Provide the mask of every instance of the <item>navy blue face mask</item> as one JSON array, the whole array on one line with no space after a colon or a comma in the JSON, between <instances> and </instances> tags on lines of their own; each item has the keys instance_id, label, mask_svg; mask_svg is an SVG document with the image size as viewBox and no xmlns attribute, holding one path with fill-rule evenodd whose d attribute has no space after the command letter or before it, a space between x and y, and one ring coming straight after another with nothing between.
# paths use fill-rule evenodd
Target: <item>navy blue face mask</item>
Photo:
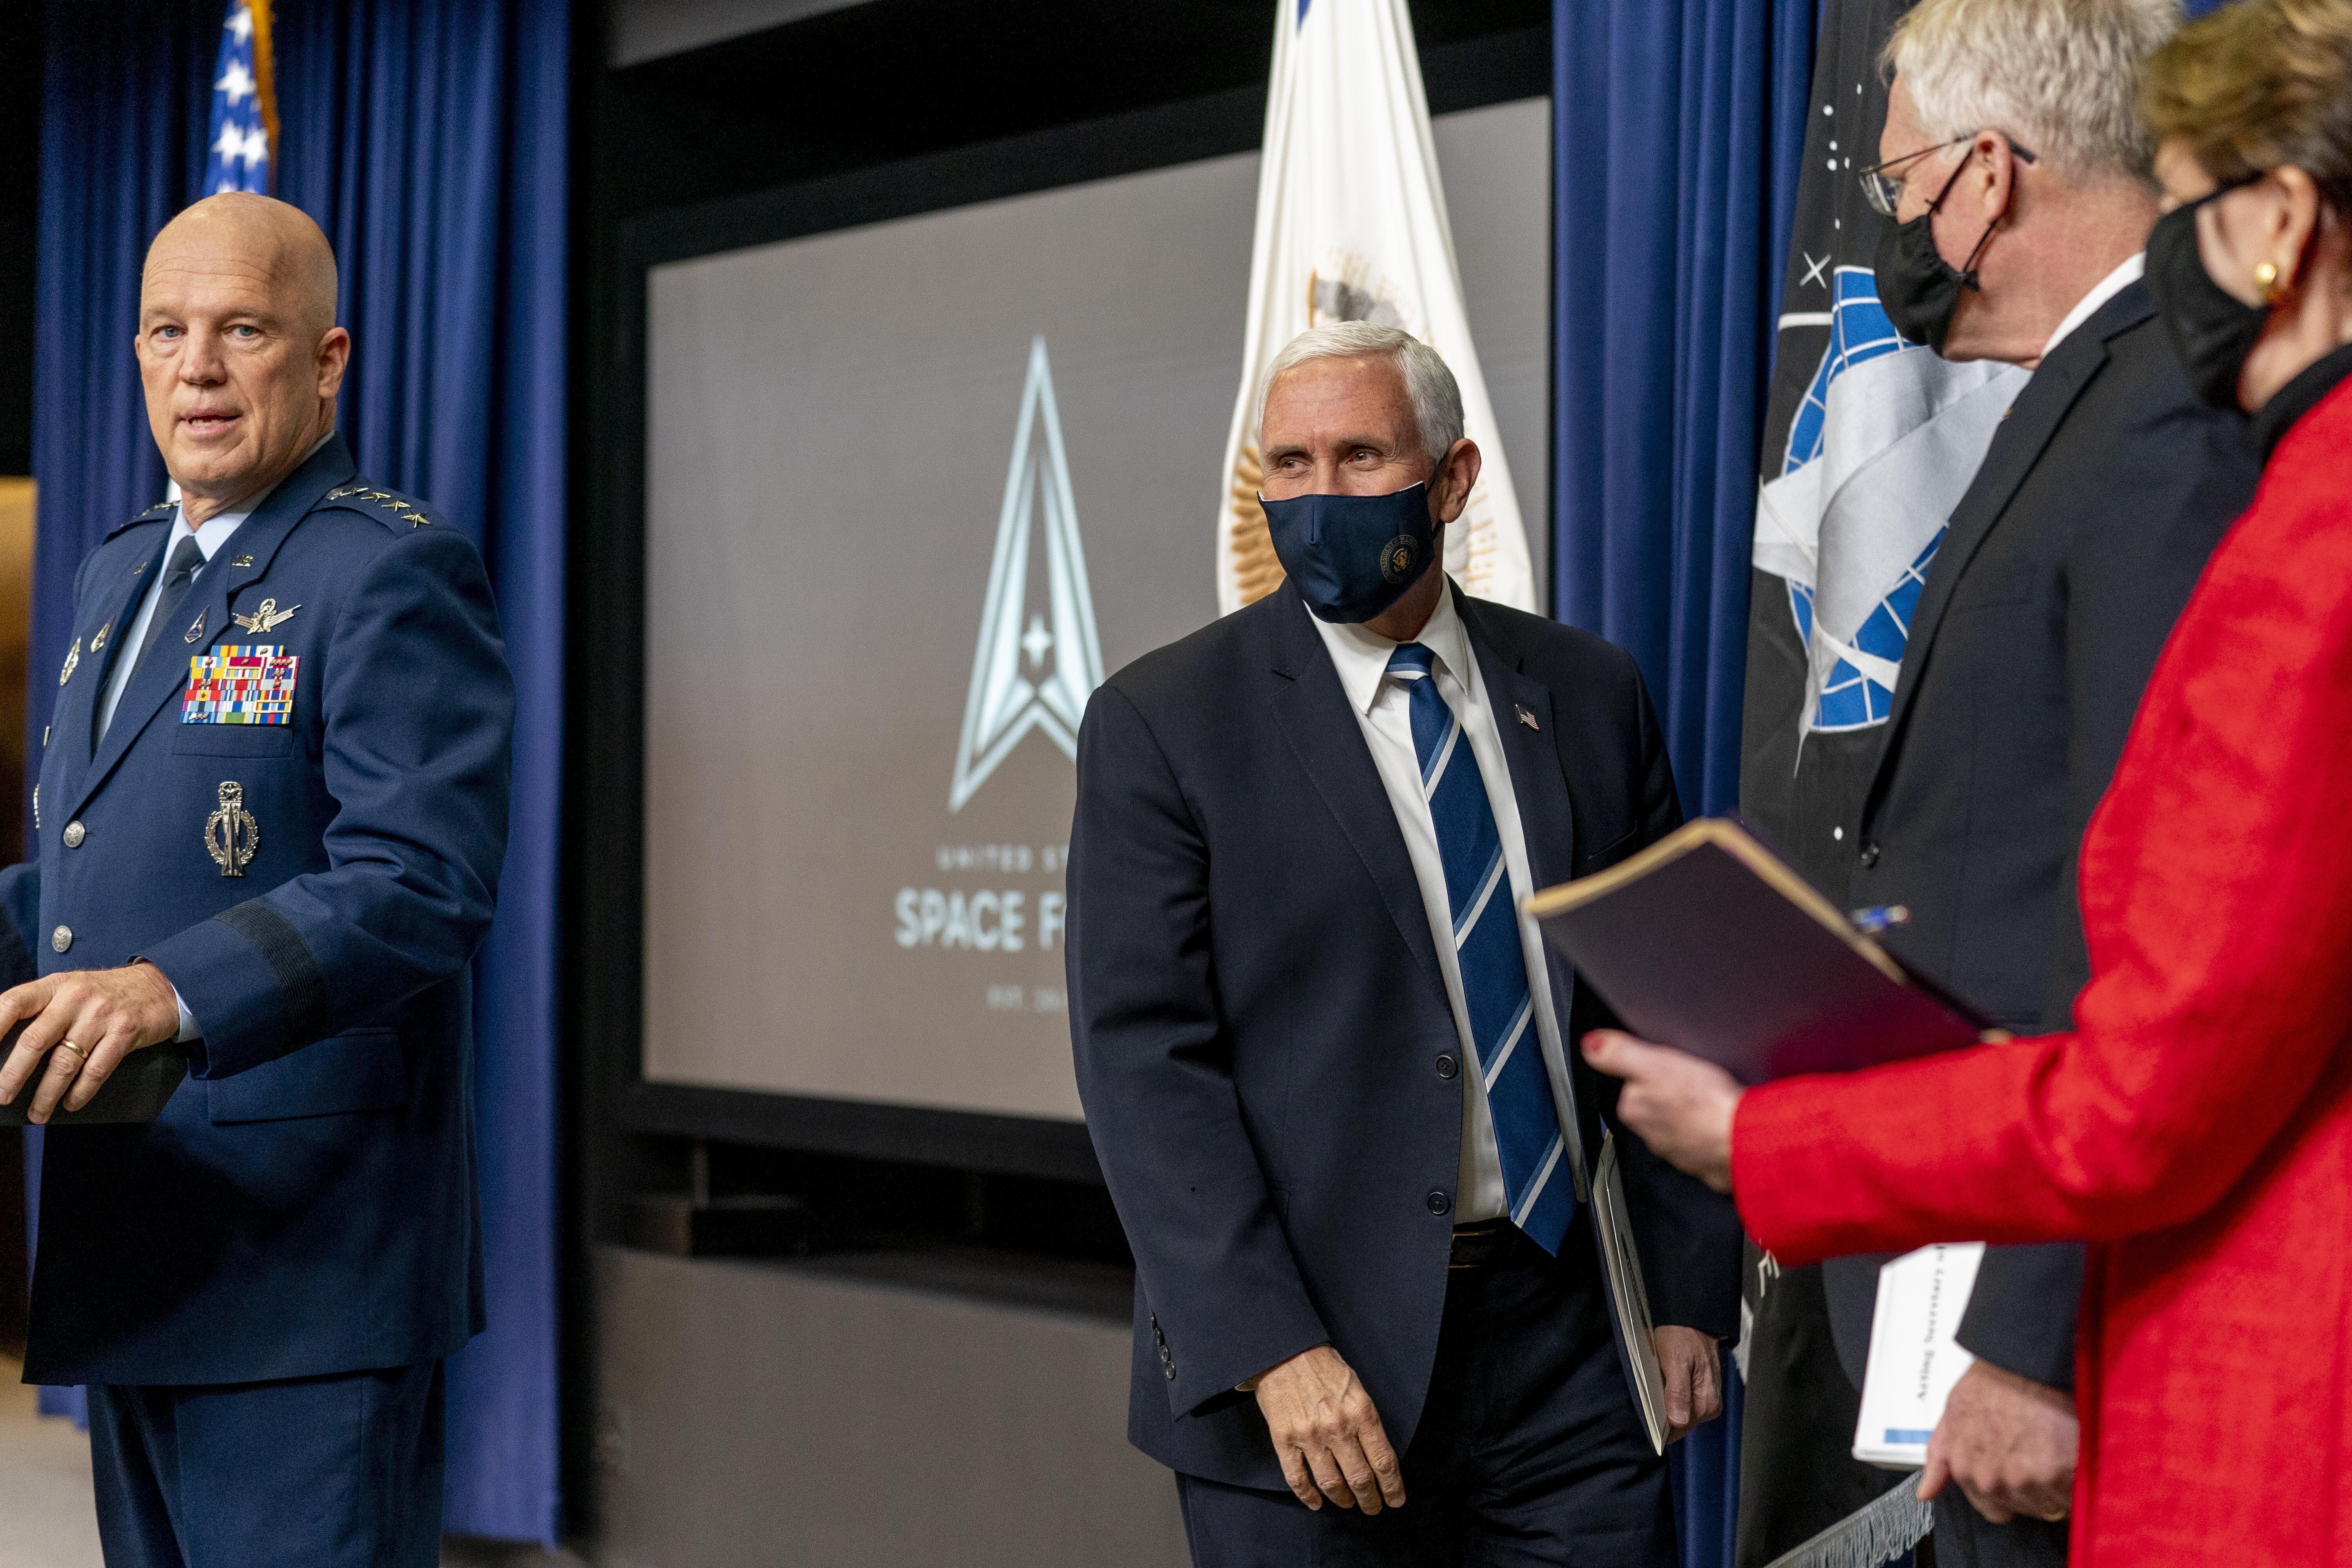
<instances>
[{"instance_id":1,"label":"navy blue face mask","mask_svg":"<svg viewBox=\"0 0 2352 1568\"><path fill-rule=\"evenodd\" d=\"M1276 556L1312 613L1333 623L1360 623L1381 616L1417 581L1434 555L1436 529L1430 517L1426 481L1382 496L1316 494L1275 501L1259 495Z\"/></svg>"}]
</instances>

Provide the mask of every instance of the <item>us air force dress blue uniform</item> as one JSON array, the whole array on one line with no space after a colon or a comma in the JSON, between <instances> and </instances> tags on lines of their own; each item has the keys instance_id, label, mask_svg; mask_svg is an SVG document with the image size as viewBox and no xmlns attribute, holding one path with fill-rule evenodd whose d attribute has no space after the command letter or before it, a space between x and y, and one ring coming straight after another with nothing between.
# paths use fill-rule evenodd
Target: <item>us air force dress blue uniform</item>
<instances>
[{"instance_id":1,"label":"us air force dress blue uniform","mask_svg":"<svg viewBox=\"0 0 2352 1568\"><path fill-rule=\"evenodd\" d=\"M331 436L250 514L196 574L141 658L128 634L160 572L174 510L159 507L119 529L87 558L76 577L73 648L62 671L36 798L38 859L0 873L9 915L0 979L150 961L173 983L197 1028L190 1074L153 1124L53 1127L46 1133L26 1381L89 1384L102 1533L110 1564L425 1564L436 1561L441 1486L441 1362L481 1328L484 1310L470 1108L470 960L490 922L507 832L514 694L484 564L471 543L422 505L357 479L346 444ZM115 656L138 658L105 724L101 701Z\"/></svg>"}]
</instances>

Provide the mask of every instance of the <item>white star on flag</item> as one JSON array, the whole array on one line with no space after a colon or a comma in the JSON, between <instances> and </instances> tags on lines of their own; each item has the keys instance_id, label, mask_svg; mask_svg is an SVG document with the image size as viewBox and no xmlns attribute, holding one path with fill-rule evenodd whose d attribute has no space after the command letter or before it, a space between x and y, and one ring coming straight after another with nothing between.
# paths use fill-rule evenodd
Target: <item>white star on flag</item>
<instances>
[{"instance_id":1,"label":"white star on flag","mask_svg":"<svg viewBox=\"0 0 2352 1568\"><path fill-rule=\"evenodd\" d=\"M214 83L205 194L237 191L266 193L269 187L270 125L274 122L275 106L268 90L269 38L266 12L256 14L252 0L229 0Z\"/></svg>"}]
</instances>

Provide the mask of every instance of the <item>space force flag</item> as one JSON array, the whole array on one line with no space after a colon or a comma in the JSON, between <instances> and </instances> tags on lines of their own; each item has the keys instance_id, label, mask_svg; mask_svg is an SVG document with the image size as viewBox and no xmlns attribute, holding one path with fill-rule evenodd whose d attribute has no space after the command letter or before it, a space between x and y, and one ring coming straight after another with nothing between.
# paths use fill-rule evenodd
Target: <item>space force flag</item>
<instances>
[{"instance_id":1,"label":"space force flag","mask_svg":"<svg viewBox=\"0 0 2352 1568\"><path fill-rule=\"evenodd\" d=\"M1355 319L1399 327L1437 349L1460 383L1469 437L1480 447L1485 466L1464 514L1447 531L1444 565L1470 593L1527 610L1538 607L1524 527L1466 318L1406 0L1276 0L1276 32L1258 195L1244 364L1225 453L1226 492L1216 515L1219 613L1229 613L1271 592L1284 579L1255 498L1263 475L1255 426L1263 369L1286 342L1309 327Z\"/></svg>"},{"instance_id":2,"label":"space force flag","mask_svg":"<svg viewBox=\"0 0 2352 1568\"><path fill-rule=\"evenodd\" d=\"M1742 804L1810 862L1811 847L1788 814L1801 751L1806 767L1846 752L1874 758L1878 737L1864 734L1887 720L1914 603L1950 512L1969 483L2001 416L2028 377L2022 369L1992 362L1953 363L1897 334L1877 296L1872 260L1882 221L1865 201L1855 174L1877 163L1886 93L1876 56L1910 0L1833 0L1826 6L1779 328L1775 376L1768 404L1752 557L1756 574Z\"/></svg>"},{"instance_id":3,"label":"space force flag","mask_svg":"<svg viewBox=\"0 0 2352 1568\"><path fill-rule=\"evenodd\" d=\"M230 0L226 11L213 88L205 195L229 192L268 193L277 126L268 0Z\"/></svg>"}]
</instances>

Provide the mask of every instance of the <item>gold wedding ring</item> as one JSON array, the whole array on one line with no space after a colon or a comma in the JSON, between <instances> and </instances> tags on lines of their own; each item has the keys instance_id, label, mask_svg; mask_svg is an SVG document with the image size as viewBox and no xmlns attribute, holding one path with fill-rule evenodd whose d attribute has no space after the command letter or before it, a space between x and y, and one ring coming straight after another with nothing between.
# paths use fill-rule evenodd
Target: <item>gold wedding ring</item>
<instances>
[{"instance_id":1,"label":"gold wedding ring","mask_svg":"<svg viewBox=\"0 0 2352 1568\"><path fill-rule=\"evenodd\" d=\"M83 1047L68 1040L59 1041L58 1048L74 1052L78 1058L86 1064L89 1056Z\"/></svg>"}]
</instances>

